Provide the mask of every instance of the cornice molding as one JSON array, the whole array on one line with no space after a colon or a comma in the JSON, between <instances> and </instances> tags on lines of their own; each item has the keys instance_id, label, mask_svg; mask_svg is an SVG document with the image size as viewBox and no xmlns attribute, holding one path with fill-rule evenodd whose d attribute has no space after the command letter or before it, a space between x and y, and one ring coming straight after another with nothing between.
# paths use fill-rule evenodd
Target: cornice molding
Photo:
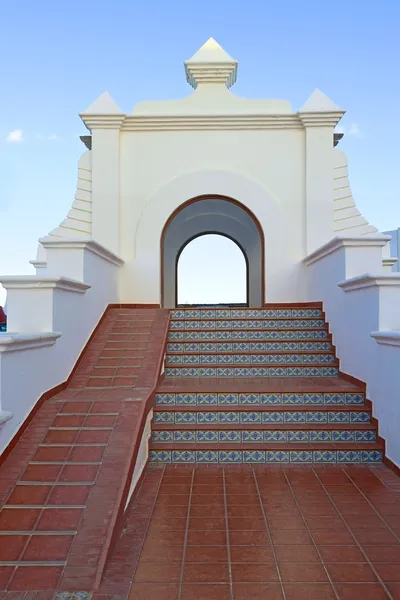
<instances>
[{"instance_id":1,"label":"cornice molding","mask_svg":"<svg viewBox=\"0 0 400 600\"><path fill-rule=\"evenodd\" d=\"M46 268L47 267L47 263L46 261L30 260L29 263L33 265L36 269Z\"/></svg>"},{"instance_id":2,"label":"cornice molding","mask_svg":"<svg viewBox=\"0 0 400 600\"><path fill-rule=\"evenodd\" d=\"M57 289L77 293L84 294L91 286L80 281L65 277L47 276L39 276L34 275L30 276L0 276L0 282L6 290L25 289L34 289L38 290L51 289Z\"/></svg>"},{"instance_id":3,"label":"cornice molding","mask_svg":"<svg viewBox=\"0 0 400 600\"><path fill-rule=\"evenodd\" d=\"M395 346L400 347L400 331L375 331L370 334L375 340L378 344L382 345Z\"/></svg>"},{"instance_id":4,"label":"cornice molding","mask_svg":"<svg viewBox=\"0 0 400 600\"><path fill-rule=\"evenodd\" d=\"M299 118L304 126L305 127L330 127L334 128L338 123L346 112L341 110L340 111L324 112L298 112Z\"/></svg>"},{"instance_id":5,"label":"cornice molding","mask_svg":"<svg viewBox=\"0 0 400 600\"><path fill-rule=\"evenodd\" d=\"M92 131L94 129L112 129L116 130L120 129L126 117L126 114L94 114L80 113L80 117L88 130Z\"/></svg>"},{"instance_id":6,"label":"cornice molding","mask_svg":"<svg viewBox=\"0 0 400 600\"><path fill-rule=\"evenodd\" d=\"M385 257L382 259L382 263L384 267L388 267L389 268L393 267L398 261L399 260L398 257Z\"/></svg>"},{"instance_id":7,"label":"cornice molding","mask_svg":"<svg viewBox=\"0 0 400 600\"><path fill-rule=\"evenodd\" d=\"M308 266L318 261L342 248L353 247L384 247L391 238L390 236L378 234L376 235L346 236L337 236L333 238L325 244L311 253L303 259L304 264Z\"/></svg>"},{"instance_id":8,"label":"cornice molding","mask_svg":"<svg viewBox=\"0 0 400 600\"><path fill-rule=\"evenodd\" d=\"M69 249L73 250L78 249L86 250L108 262L121 267L124 263L123 259L122 259L106 248L94 240L81 239L77 238L57 238L50 236L39 238L39 242L46 249L56 248L57 249Z\"/></svg>"},{"instance_id":9,"label":"cornice molding","mask_svg":"<svg viewBox=\"0 0 400 600\"><path fill-rule=\"evenodd\" d=\"M377 287L396 287L400 288L400 273L373 274L367 273L362 275L358 276L339 282L338 285L340 287L346 292Z\"/></svg>"},{"instance_id":10,"label":"cornice molding","mask_svg":"<svg viewBox=\"0 0 400 600\"><path fill-rule=\"evenodd\" d=\"M61 337L61 333L57 332L50 332L26 334L7 332L0 334L0 353L7 352L11 352L51 346L55 344L56 340Z\"/></svg>"}]
</instances>

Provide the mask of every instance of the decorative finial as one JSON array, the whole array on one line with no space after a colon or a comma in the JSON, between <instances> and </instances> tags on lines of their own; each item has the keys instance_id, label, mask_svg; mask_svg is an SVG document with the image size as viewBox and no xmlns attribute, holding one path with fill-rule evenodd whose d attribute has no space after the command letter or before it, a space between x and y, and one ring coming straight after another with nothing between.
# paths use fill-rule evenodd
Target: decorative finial
<instances>
[{"instance_id":1,"label":"decorative finial","mask_svg":"<svg viewBox=\"0 0 400 600\"><path fill-rule=\"evenodd\" d=\"M185 69L187 80L194 89L200 84L209 83L217 83L224 84L229 88L235 83L237 76L237 72L238 62L230 57L220 45L216 42L214 38L210 37L207 41L189 60L185 62Z\"/></svg>"}]
</instances>

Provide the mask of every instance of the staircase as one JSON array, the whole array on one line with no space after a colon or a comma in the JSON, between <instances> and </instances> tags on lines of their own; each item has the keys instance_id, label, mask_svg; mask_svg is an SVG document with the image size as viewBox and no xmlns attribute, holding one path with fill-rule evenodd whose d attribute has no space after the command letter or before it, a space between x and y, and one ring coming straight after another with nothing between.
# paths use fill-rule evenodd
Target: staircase
<instances>
[{"instance_id":1,"label":"staircase","mask_svg":"<svg viewBox=\"0 0 400 600\"><path fill-rule=\"evenodd\" d=\"M301 306L284 304L261 309L206 308L172 310L165 363L165 377L157 389L150 447L150 461L160 463L376 463L382 462L383 444L377 435L377 426L371 420L371 408L366 402L364 385L351 382L340 374L331 335L320 304Z\"/></svg>"}]
</instances>

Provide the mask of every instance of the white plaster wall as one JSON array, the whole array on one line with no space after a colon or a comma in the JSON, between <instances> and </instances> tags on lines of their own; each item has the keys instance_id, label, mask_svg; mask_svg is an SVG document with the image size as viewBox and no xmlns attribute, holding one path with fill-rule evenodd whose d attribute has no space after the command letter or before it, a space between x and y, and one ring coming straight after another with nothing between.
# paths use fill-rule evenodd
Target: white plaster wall
<instances>
[{"instance_id":1,"label":"white plaster wall","mask_svg":"<svg viewBox=\"0 0 400 600\"><path fill-rule=\"evenodd\" d=\"M10 352L0 353L0 409L13 412L13 418L7 422L0 434L0 452L5 448L42 394L46 391L66 380L75 364L77 359L108 304L117 301L117 273L118 267L89 252L85 252L84 281L91 286L84 294L80 294L57 289L53 290L52 299L43 306L48 323L48 331L58 331L62 335L53 346ZM16 294L14 298L19 299L17 309L22 317L28 315L32 322L35 318L29 306L37 306L38 295L34 298L33 294L41 294L45 292L24 290L24 294ZM10 296L9 310L15 309L14 303ZM22 320L20 332L25 330Z\"/></svg>"},{"instance_id":2,"label":"white plaster wall","mask_svg":"<svg viewBox=\"0 0 400 600\"><path fill-rule=\"evenodd\" d=\"M301 287L302 259L306 254L305 231L305 172L304 129L287 129L258 131L121 132L121 257L126 263L120 273L120 302L160 303L160 240L163 227L172 212L189 199L202 194L218 194L232 197L246 205L259 220L264 231L266 250L266 300L271 301L301 300L303 293Z\"/></svg>"}]
</instances>

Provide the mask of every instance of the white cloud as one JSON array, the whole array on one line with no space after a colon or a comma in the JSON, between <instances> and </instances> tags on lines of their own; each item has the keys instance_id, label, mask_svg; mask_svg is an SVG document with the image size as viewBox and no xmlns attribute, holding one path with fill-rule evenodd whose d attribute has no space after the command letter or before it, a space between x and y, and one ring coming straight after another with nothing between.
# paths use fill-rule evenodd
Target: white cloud
<instances>
[{"instance_id":1,"label":"white cloud","mask_svg":"<svg viewBox=\"0 0 400 600\"><path fill-rule=\"evenodd\" d=\"M366 137L361 131L359 125L355 123L354 123L349 126L351 127L346 127L341 125L336 128L335 131L337 133L342 133L347 136L351 136L354 137L361 139Z\"/></svg>"},{"instance_id":2,"label":"white cloud","mask_svg":"<svg viewBox=\"0 0 400 600\"><path fill-rule=\"evenodd\" d=\"M23 141L23 131L19 129L15 129L10 132L7 136L7 142L14 143L19 143Z\"/></svg>"},{"instance_id":3,"label":"white cloud","mask_svg":"<svg viewBox=\"0 0 400 600\"><path fill-rule=\"evenodd\" d=\"M38 140L47 141L61 141L62 139L61 137L54 134L50 135L37 134L36 137Z\"/></svg>"}]
</instances>

